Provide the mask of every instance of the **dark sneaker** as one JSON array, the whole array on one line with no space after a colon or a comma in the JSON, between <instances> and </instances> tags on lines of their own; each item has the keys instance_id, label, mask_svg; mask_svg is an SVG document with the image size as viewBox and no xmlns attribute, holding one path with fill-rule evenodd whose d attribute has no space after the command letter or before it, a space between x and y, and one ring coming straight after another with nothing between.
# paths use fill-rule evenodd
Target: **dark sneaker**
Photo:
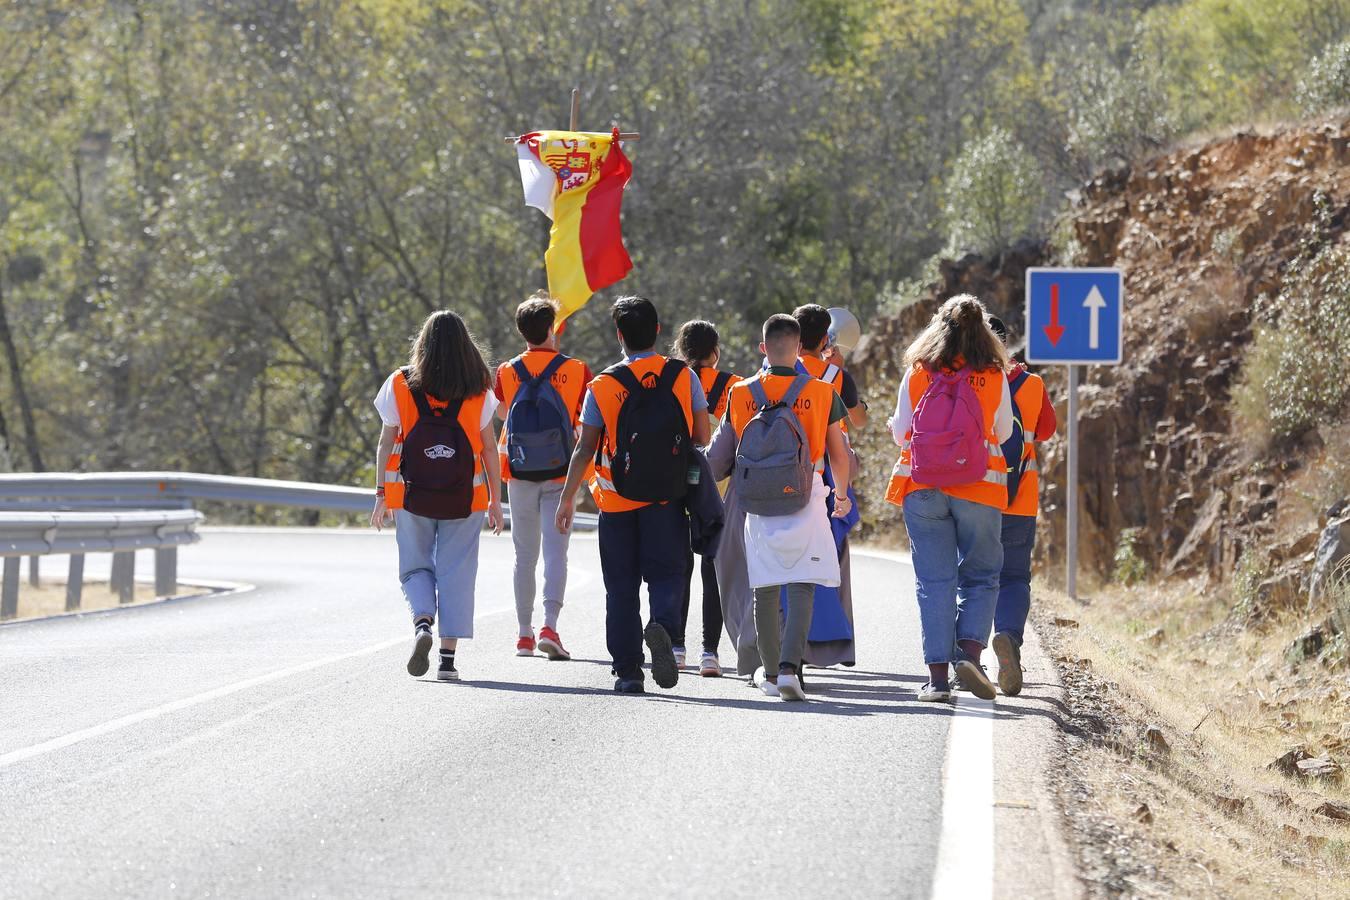
<instances>
[{"instance_id":1,"label":"dark sneaker","mask_svg":"<svg viewBox=\"0 0 1350 900\"><path fill-rule=\"evenodd\" d=\"M645 693L644 681L642 677L632 677L628 678L620 677L615 682L614 689L617 693L624 694L641 694Z\"/></svg>"},{"instance_id":2,"label":"dark sneaker","mask_svg":"<svg viewBox=\"0 0 1350 900\"><path fill-rule=\"evenodd\" d=\"M420 628L416 631L413 651L407 663L407 672L414 677L420 677L426 674L429 668L429 655L433 645L433 637L430 629Z\"/></svg>"},{"instance_id":3,"label":"dark sneaker","mask_svg":"<svg viewBox=\"0 0 1350 900\"><path fill-rule=\"evenodd\" d=\"M1007 696L1015 696L1021 693L1023 685L1023 674L1020 658L1020 648L1012 635L1006 632L999 632L993 636L991 646L999 663L998 680L999 689Z\"/></svg>"},{"instance_id":4,"label":"dark sneaker","mask_svg":"<svg viewBox=\"0 0 1350 900\"><path fill-rule=\"evenodd\" d=\"M996 695L995 688L982 667L963 658L955 663L956 674L960 681L961 688L968 691L978 698L986 700L993 700Z\"/></svg>"},{"instance_id":5,"label":"dark sneaker","mask_svg":"<svg viewBox=\"0 0 1350 900\"><path fill-rule=\"evenodd\" d=\"M644 630L644 639L649 649L651 657L651 668L653 679L659 687L667 689L672 688L678 683L679 671L670 637L666 630L658 622L650 622Z\"/></svg>"},{"instance_id":6,"label":"dark sneaker","mask_svg":"<svg viewBox=\"0 0 1350 900\"><path fill-rule=\"evenodd\" d=\"M438 669L437 676L437 680L442 681L460 681L460 672L456 669L453 661L446 660L442 660Z\"/></svg>"}]
</instances>

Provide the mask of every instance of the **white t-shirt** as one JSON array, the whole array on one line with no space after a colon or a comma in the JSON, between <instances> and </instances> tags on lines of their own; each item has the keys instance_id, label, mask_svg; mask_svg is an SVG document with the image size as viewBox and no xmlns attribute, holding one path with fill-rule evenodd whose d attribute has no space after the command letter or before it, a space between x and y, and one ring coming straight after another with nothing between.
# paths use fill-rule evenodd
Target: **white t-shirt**
<instances>
[{"instance_id":1,"label":"white t-shirt","mask_svg":"<svg viewBox=\"0 0 1350 900\"><path fill-rule=\"evenodd\" d=\"M376 395L374 403L384 425L397 428L401 425L393 384L397 371L388 377ZM498 406L499 402L494 393L489 389L485 396L480 421L480 431L490 424Z\"/></svg>"}]
</instances>

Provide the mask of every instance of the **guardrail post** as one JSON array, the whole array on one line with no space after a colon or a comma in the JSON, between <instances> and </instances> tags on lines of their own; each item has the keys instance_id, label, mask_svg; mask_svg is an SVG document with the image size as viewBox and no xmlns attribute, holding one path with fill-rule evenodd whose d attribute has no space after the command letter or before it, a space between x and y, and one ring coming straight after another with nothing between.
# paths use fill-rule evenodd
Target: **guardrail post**
<instances>
[{"instance_id":1,"label":"guardrail post","mask_svg":"<svg viewBox=\"0 0 1350 900\"><path fill-rule=\"evenodd\" d=\"M4 559L3 574L3 586L0 590L0 620L16 618L17 613L17 604L19 587L20 559L16 557L8 557Z\"/></svg>"},{"instance_id":2,"label":"guardrail post","mask_svg":"<svg viewBox=\"0 0 1350 900\"><path fill-rule=\"evenodd\" d=\"M134 550L126 552L118 552L113 554L110 584L112 592L117 594L120 605L130 603L134 600L134 578L135 556Z\"/></svg>"},{"instance_id":3,"label":"guardrail post","mask_svg":"<svg viewBox=\"0 0 1350 900\"><path fill-rule=\"evenodd\" d=\"M156 548L155 553L155 592L157 597L163 597L172 596L177 593L177 547L172 546L165 548Z\"/></svg>"},{"instance_id":4,"label":"guardrail post","mask_svg":"<svg viewBox=\"0 0 1350 900\"><path fill-rule=\"evenodd\" d=\"M84 561L84 554L71 554L66 596L65 611L74 611L80 609L83 583Z\"/></svg>"},{"instance_id":5,"label":"guardrail post","mask_svg":"<svg viewBox=\"0 0 1350 900\"><path fill-rule=\"evenodd\" d=\"M35 588L40 587L40 556L34 555L29 558L29 574L28 579L30 586Z\"/></svg>"}]
</instances>

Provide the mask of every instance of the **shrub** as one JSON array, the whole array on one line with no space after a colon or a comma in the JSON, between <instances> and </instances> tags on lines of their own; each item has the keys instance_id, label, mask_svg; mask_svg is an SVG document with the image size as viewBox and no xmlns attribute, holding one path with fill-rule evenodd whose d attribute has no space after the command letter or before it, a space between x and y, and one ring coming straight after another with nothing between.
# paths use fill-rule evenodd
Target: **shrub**
<instances>
[{"instance_id":1,"label":"shrub","mask_svg":"<svg viewBox=\"0 0 1350 900\"><path fill-rule=\"evenodd\" d=\"M1177 125L1168 112L1168 100L1160 69L1133 56L1123 68L1090 56L1075 70L1071 94L1079 98L1070 111L1067 149L1078 162L1081 174L1085 175L1114 162L1128 162L1163 147L1177 133Z\"/></svg>"},{"instance_id":2,"label":"shrub","mask_svg":"<svg viewBox=\"0 0 1350 900\"><path fill-rule=\"evenodd\" d=\"M1350 398L1350 380L1343 376L1344 361L1350 356L1350 249L1331 245L1293 264L1281 294L1272 302L1264 296L1255 303L1255 336L1244 357L1242 378L1234 395L1238 419L1249 434L1268 435L1267 443L1286 442L1299 437L1312 428L1337 418Z\"/></svg>"},{"instance_id":3,"label":"shrub","mask_svg":"<svg viewBox=\"0 0 1350 900\"><path fill-rule=\"evenodd\" d=\"M1250 619L1257 606L1257 589L1271 574L1271 566L1269 558L1264 552L1249 548L1243 552L1238 561L1233 579L1233 586L1235 597L1234 612L1240 620Z\"/></svg>"},{"instance_id":4,"label":"shrub","mask_svg":"<svg viewBox=\"0 0 1350 900\"><path fill-rule=\"evenodd\" d=\"M1350 42L1344 42L1332 47L1320 56L1313 59L1295 91L1295 100L1305 113L1311 115L1346 106L1350 101Z\"/></svg>"},{"instance_id":5,"label":"shrub","mask_svg":"<svg viewBox=\"0 0 1350 900\"><path fill-rule=\"evenodd\" d=\"M1042 173L1034 157L1003 128L995 128L980 139L967 143L958 157L945 187L944 216L948 231L948 249L953 256L969 250L991 256L1012 244L1016 239L1030 235L1036 227L1045 195Z\"/></svg>"},{"instance_id":6,"label":"shrub","mask_svg":"<svg viewBox=\"0 0 1350 900\"><path fill-rule=\"evenodd\" d=\"M1146 564L1140 555L1138 546L1141 535L1141 528L1127 528L1120 533L1114 555L1114 570L1113 577L1116 582L1125 586L1131 586L1142 582L1147 574Z\"/></svg>"}]
</instances>

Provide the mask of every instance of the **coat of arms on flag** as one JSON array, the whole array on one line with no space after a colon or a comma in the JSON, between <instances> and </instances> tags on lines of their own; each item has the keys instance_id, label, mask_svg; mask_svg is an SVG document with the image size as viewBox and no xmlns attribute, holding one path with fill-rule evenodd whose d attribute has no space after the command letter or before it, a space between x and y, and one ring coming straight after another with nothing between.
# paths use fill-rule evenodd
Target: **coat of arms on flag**
<instances>
[{"instance_id":1,"label":"coat of arms on flag","mask_svg":"<svg viewBox=\"0 0 1350 900\"><path fill-rule=\"evenodd\" d=\"M581 307L594 292L625 278L633 265L623 245L620 224L622 195L633 169L624 152L617 127L609 134L568 131L537 131L521 136L517 141L518 160L526 204L541 210L553 220L545 260L550 294L559 302L561 321Z\"/></svg>"}]
</instances>

